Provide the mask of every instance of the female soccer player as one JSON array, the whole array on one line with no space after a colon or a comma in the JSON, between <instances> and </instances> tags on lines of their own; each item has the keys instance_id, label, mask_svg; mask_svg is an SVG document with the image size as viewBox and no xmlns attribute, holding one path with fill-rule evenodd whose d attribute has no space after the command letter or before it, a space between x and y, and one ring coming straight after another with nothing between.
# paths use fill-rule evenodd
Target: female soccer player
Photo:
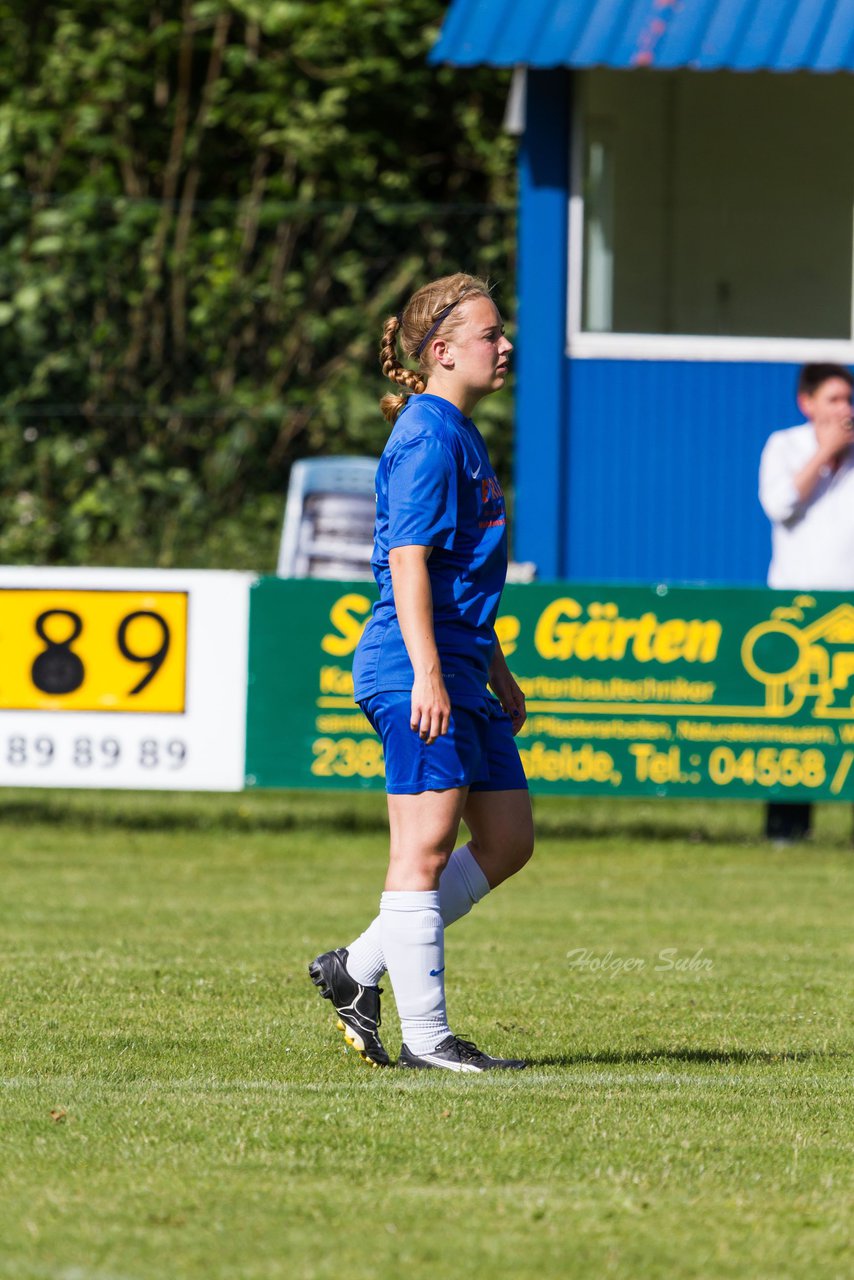
<instances>
[{"instance_id":1,"label":"female soccer player","mask_svg":"<svg viewBox=\"0 0 854 1280\"><path fill-rule=\"evenodd\" d=\"M525 699L508 668L493 628L507 565L505 503L484 443L470 416L480 399L505 385L512 348L486 283L458 273L418 289L400 315L386 320L380 351L383 373L412 395L385 395L380 407L393 428L379 463L373 571L381 593L354 657L355 697L383 741L390 831L390 862L378 916L351 945L319 955L308 968L313 981L335 1008L346 1040L371 1064L390 1065L380 1038L380 979L387 968L400 1015L403 1043L398 1066L470 1072L526 1066L522 1060L493 1058L450 1032L445 1003L444 929L527 862L533 850L533 823L527 785L514 739L525 718ZM454 848L462 819L472 834L468 843ZM396 354L397 342L420 371L404 368Z\"/></svg>"}]
</instances>

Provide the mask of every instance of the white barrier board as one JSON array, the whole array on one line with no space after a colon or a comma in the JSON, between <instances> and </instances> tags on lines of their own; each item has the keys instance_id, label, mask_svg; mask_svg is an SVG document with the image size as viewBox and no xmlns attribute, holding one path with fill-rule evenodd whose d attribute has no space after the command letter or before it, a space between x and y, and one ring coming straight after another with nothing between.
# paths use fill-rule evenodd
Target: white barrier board
<instances>
[{"instance_id":1,"label":"white barrier board","mask_svg":"<svg viewBox=\"0 0 854 1280\"><path fill-rule=\"evenodd\" d=\"M131 569L0 567L0 786L209 790L241 790L244 782L249 590L255 575L233 572Z\"/></svg>"}]
</instances>

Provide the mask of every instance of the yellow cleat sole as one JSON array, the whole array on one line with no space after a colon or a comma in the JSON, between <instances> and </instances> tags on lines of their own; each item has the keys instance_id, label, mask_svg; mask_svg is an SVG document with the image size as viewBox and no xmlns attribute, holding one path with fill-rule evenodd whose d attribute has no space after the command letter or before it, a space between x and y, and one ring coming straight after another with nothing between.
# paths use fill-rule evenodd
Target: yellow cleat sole
<instances>
[{"instance_id":1,"label":"yellow cleat sole","mask_svg":"<svg viewBox=\"0 0 854 1280\"><path fill-rule=\"evenodd\" d=\"M337 1028L343 1033L346 1044L357 1052L363 1061L368 1065L376 1068L382 1065L371 1058L366 1052L364 1042L358 1035L345 1025L341 1019L337 1019Z\"/></svg>"}]
</instances>

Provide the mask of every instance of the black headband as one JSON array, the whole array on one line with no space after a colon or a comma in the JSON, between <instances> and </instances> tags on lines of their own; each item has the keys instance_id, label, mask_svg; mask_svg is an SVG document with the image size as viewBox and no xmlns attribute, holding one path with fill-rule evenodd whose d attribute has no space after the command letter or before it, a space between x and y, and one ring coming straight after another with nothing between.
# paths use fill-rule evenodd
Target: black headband
<instances>
[{"instance_id":1,"label":"black headband","mask_svg":"<svg viewBox=\"0 0 854 1280\"><path fill-rule=\"evenodd\" d=\"M415 352L416 357L420 357L424 349L430 340L435 334L443 322L453 310L466 296L465 293L441 311L439 315L420 343Z\"/></svg>"}]
</instances>

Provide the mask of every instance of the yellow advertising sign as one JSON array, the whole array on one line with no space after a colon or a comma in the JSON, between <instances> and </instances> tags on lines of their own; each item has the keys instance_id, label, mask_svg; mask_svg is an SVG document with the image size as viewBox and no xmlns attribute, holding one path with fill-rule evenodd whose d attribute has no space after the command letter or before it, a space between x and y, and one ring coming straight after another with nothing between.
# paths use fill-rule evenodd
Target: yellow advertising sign
<instances>
[{"instance_id":1,"label":"yellow advertising sign","mask_svg":"<svg viewBox=\"0 0 854 1280\"><path fill-rule=\"evenodd\" d=\"M723 794L747 798L854 801L854 599L838 593L784 593L758 589L546 583L506 587L495 629L515 677L527 700L527 717L516 739L531 787L556 793L711 796ZM260 582L252 593L247 755L250 786L374 786L383 774L382 746L355 701L351 660L376 598L369 587L272 579Z\"/></svg>"},{"instance_id":2,"label":"yellow advertising sign","mask_svg":"<svg viewBox=\"0 0 854 1280\"><path fill-rule=\"evenodd\" d=\"M182 591L167 592L55 589L39 590L0 589L0 710L184 713L186 693L188 594Z\"/></svg>"}]
</instances>

